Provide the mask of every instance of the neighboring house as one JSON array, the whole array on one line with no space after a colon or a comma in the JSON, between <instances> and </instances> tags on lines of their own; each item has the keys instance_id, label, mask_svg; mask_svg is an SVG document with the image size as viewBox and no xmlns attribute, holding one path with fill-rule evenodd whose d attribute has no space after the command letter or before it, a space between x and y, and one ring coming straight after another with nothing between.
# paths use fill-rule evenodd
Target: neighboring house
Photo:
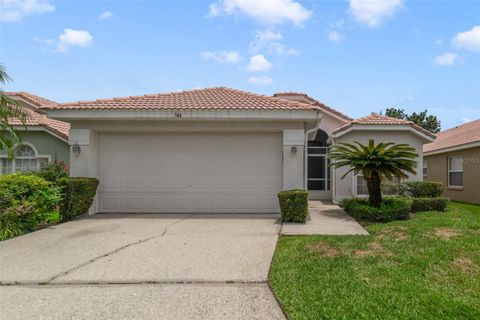
<instances>
[{"instance_id":1,"label":"neighboring house","mask_svg":"<svg viewBox=\"0 0 480 320\"><path fill-rule=\"evenodd\" d=\"M276 194L283 189L303 188L309 190L312 198L340 200L361 193L361 178L350 176L340 181L343 170L332 170L326 158L329 146L338 142L366 142L370 138L380 141L389 141L407 143L415 147L419 155L418 162L422 163L422 144L433 141L434 135L410 122L374 114L356 121L303 94L289 92L277 94L271 97L220 87L179 92L48 105L43 108L51 118L71 123L69 142L72 147L70 159L71 175L97 177L101 181L92 213L103 212L177 212L182 213L221 212L275 213L279 211ZM421 169L418 174L409 176L413 180L422 180Z\"/></svg>"},{"instance_id":2,"label":"neighboring house","mask_svg":"<svg viewBox=\"0 0 480 320\"><path fill-rule=\"evenodd\" d=\"M450 198L455 200L474 203L480 203L480 119L441 132L437 134L437 139L432 143L424 145L424 159L423 168L424 180L442 182L445 187L445 195Z\"/></svg>"},{"instance_id":3,"label":"neighboring house","mask_svg":"<svg viewBox=\"0 0 480 320\"><path fill-rule=\"evenodd\" d=\"M15 158L9 159L6 151L0 151L0 174L6 174L14 172L37 170L55 160L60 160L69 165L70 152L68 142L68 136L70 125L64 122L48 118L43 110L40 109L41 106L56 105L56 102L24 92L7 92L6 95L15 100L25 111L27 115L24 124L18 119L10 119L9 123L14 125L22 141L15 148L13 154Z\"/></svg>"}]
</instances>

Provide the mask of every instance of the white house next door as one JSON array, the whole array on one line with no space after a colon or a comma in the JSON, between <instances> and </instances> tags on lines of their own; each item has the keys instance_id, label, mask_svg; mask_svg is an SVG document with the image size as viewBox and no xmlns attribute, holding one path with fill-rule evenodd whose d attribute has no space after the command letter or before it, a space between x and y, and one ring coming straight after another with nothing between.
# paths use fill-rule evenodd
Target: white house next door
<instances>
[{"instance_id":1,"label":"white house next door","mask_svg":"<svg viewBox=\"0 0 480 320\"><path fill-rule=\"evenodd\" d=\"M163 213L275 213L279 211L276 194L282 189L282 133L101 133L99 137L99 212L117 212L140 213L156 212Z\"/></svg>"}]
</instances>

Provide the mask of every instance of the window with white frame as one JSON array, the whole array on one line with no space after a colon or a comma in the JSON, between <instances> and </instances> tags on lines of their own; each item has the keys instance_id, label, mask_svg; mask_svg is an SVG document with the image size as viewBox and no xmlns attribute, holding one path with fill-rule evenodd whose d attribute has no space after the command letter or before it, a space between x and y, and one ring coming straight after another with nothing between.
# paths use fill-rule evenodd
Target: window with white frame
<instances>
[{"instance_id":1,"label":"window with white frame","mask_svg":"<svg viewBox=\"0 0 480 320\"><path fill-rule=\"evenodd\" d=\"M423 159L423 177L427 177L428 173L428 167L427 160L425 159Z\"/></svg>"},{"instance_id":2,"label":"window with white frame","mask_svg":"<svg viewBox=\"0 0 480 320\"><path fill-rule=\"evenodd\" d=\"M459 187L463 186L463 165L464 161L463 157L449 157L448 160L448 185L450 186Z\"/></svg>"},{"instance_id":3,"label":"window with white frame","mask_svg":"<svg viewBox=\"0 0 480 320\"><path fill-rule=\"evenodd\" d=\"M356 190L356 195L368 195L368 188L366 179L364 179L363 175L360 173L359 173L355 176L356 178L355 186Z\"/></svg>"},{"instance_id":4,"label":"window with white frame","mask_svg":"<svg viewBox=\"0 0 480 320\"><path fill-rule=\"evenodd\" d=\"M17 172L34 171L39 169L49 164L49 157L45 156L39 156L34 148L28 144L22 144L14 148L13 156L13 160L6 157L0 159L0 166L2 174L7 174Z\"/></svg>"}]
</instances>

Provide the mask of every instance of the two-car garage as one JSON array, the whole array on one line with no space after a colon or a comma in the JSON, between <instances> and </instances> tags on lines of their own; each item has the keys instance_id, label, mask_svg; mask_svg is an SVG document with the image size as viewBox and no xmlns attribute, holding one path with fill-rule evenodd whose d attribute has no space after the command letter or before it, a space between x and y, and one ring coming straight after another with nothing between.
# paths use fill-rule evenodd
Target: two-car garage
<instances>
[{"instance_id":1,"label":"two-car garage","mask_svg":"<svg viewBox=\"0 0 480 320\"><path fill-rule=\"evenodd\" d=\"M98 174L100 182L98 197L98 212L146 213L151 212L180 213L269 213L278 212L278 205L276 195L282 188L282 132L233 133L203 132L175 133L99 133L98 138Z\"/></svg>"}]
</instances>

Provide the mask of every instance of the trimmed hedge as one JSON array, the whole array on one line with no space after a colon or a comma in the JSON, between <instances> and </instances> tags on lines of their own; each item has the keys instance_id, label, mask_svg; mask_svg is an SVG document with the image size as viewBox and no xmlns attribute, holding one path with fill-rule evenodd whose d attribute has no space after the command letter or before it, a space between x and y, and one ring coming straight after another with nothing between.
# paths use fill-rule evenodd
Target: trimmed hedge
<instances>
[{"instance_id":1,"label":"trimmed hedge","mask_svg":"<svg viewBox=\"0 0 480 320\"><path fill-rule=\"evenodd\" d=\"M361 198L350 198L342 200L342 206L347 213L354 218L359 220L371 222L387 222L397 220L410 219L411 203L408 199L396 197L385 197L382 202L379 208L371 207L367 199Z\"/></svg>"},{"instance_id":2,"label":"trimmed hedge","mask_svg":"<svg viewBox=\"0 0 480 320\"><path fill-rule=\"evenodd\" d=\"M97 178L75 177L69 177L65 178L61 178L57 182L61 188L63 195L63 199L60 204L60 215L62 221L70 220L87 213L93 202L99 182Z\"/></svg>"},{"instance_id":3,"label":"trimmed hedge","mask_svg":"<svg viewBox=\"0 0 480 320\"><path fill-rule=\"evenodd\" d=\"M399 194L402 196L417 198L433 198L440 197L443 193L443 184L439 182L415 181L407 181L400 184L400 190Z\"/></svg>"},{"instance_id":4,"label":"trimmed hedge","mask_svg":"<svg viewBox=\"0 0 480 320\"><path fill-rule=\"evenodd\" d=\"M61 199L60 189L44 179L35 175L18 173L0 176L0 241L17 236L36 230L39 224L47 221L50 213L55 210L55 207Z\"/></svg>"},{"instance_id":5,"label":"trimmed hedge","mask_svg":"<svg viewBox=\"0 0 480 320\"><path fill-rule=\"evenodd\" d=\"M411 198L412 202L411 209L412 212L431 211L445 211L449 201L449 199L444 197L438 197L434 198Z\"/></svg>"},{"instance_id":6,"label":"trimmed hedge","mask_svg":"<svg viewBox=\"0 0 480 320\"><path fill-rule=\"evenodd\" d=\"M278 197L280 206L282 222L286 222L305 223L307 218L308 212L308 192L304 190L300 189L294 189L283 191L278 193Z\"/></svg>"},{"instance_id":7,"label":"trimmed hedge","mask_svg":"<svg viewBox=\"0 0 480 320\"><path fill-rule=\"evenodd\" d=\"M393 183L387 182L389 183L382 183L381 185L381 189L382 195L399 195L400 193L400 184L398 183Z\"/></svg>"}]
</instances>

